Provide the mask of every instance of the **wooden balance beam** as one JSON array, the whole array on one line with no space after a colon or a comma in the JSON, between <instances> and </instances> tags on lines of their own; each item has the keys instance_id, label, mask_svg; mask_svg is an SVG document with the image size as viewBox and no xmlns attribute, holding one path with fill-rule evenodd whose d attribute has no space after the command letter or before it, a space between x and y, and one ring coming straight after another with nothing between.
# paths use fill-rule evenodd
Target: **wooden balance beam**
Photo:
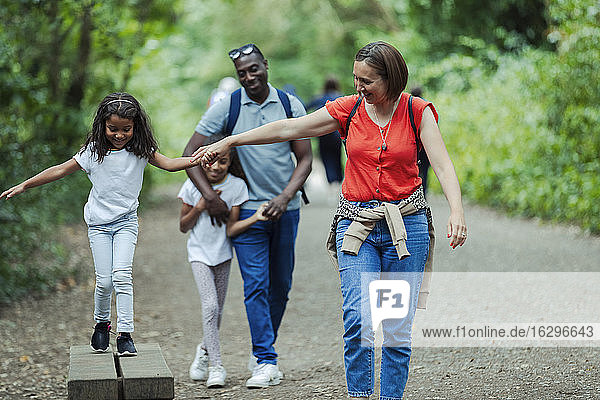
<instances>
[{"instance_id":1,"label":"wooden balance beam","mask_svg":"<svg viewBox=\"0 0 600 400\"><path fill-rule=\"evenodd\" d=\"M138 355L134 357L118 357L112 350L112 346L107 353L94 353L88 345L71 346L70 351L70 360L68 380L68 400L133 400L152 399L169 400L174 399L174 379L157 343L148 343L146 344L136 344Z\"/></svg>"}]
</instances>

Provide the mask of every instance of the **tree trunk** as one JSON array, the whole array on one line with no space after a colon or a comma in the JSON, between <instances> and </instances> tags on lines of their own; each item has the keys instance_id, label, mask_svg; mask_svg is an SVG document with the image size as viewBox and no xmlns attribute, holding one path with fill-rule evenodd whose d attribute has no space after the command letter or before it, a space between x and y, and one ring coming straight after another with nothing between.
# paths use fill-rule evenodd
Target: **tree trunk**
<instances>
[{"instance_id":1,"label":"tree trunk","mask_svg":"<svg viewBox=\"0 0 600 400\"><path fill-rule=\"evenodd\" d=\"M91 4L83 8L83 13L80 29L78 61L74 68L73 78L65 99L65 105L74 108L79 108L83 99L86 82L87 71L91 50L91 35L93 28L93 24L91 14Z\"/></svg>"}]
</instances>

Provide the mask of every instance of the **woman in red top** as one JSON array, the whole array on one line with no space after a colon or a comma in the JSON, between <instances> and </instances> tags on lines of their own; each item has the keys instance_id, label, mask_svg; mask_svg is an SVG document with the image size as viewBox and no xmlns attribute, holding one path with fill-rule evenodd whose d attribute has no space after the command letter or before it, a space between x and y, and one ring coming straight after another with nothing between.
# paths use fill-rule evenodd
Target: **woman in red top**
<instances>
[{"instance_id":1,"label":"woman in red top","mask_svg":"<svg viewBox=\"0 0 600 400\"><path fill-rule=\"evenodd\" d=\"M467 233L458 180L437 125L437 113L432 104L419 98L411 98L412 111L417 131L413 132L409 115L409 94L403 93L408 79L408 70L404 60L396 48L384 42L373 42L360 49L355 58L353 72L357 95L338 98L311 114L295 119L280 120L228 138L198 150L196 155L209 164L228 152L234 146L279 142L322 135L338 129L346 141L348 157L339 205L335 215L330 237L339 268L343 299L344 341L344 355L348 393L351 398L366 398L374 392L373 331L379 327L371 325L369 295L365 290L373 280L392 279L394 284L405 280L409 287L394 286L399 292L378 289L376 302L381 313L384 338L380 382L380 399L401 399L407 379L410 354L410 333L425 266L431 250L428 229L431 224L430 211L424 197L416 159L418 142L422 143L450 206L447 234L452 248L464 245ZM355 106L356 111L347 127L348 117ZM419 293L419 307L427 294ZM401 212L394 212L394 206Z\"/></svg>"}]
</instances>

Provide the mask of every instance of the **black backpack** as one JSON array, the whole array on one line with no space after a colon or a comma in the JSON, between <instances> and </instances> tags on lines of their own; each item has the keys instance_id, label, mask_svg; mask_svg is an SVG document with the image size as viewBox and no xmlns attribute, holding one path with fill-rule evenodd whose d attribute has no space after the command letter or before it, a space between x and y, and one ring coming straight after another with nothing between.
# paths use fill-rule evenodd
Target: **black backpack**
<instances>
[{"instance_id":1,"label":"black backpack","mask_svg":"<svg viewBox=\"0 0 600 400\"><path fill-rule=\"evenodd\" d=\"M223 132L223 134L227 136L231 135L238 119L241 107L241 89L237 89L231 94L231 98L227 123ZM276 91L285 111L287 118L293 118L290 101L287 93L277 88ZM302 200L307 204L309 204L309 200L305 192L304 185L300 189Z\"/></svg>"}]
</instances>

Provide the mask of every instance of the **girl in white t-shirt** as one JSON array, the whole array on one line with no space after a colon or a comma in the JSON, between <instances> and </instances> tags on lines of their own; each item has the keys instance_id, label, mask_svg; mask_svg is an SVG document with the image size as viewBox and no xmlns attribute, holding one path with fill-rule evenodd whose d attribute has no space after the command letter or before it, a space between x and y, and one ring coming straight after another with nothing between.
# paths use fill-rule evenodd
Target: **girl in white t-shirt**
<instances>
[{"instance_id":1,"label":"girl in white t-shirt","mask_svg":"<svg viewBox=\"0 0 600 400\"><path fill-rule=\"evenodd\" d=\"M231 261L233 254L229 237L236 236L244 231L256 222L268 220L262 214L267 204L263 204L249 219L239 220L240 207L248 198L248 191L236 152L232 151L211 165L203 168L208 181L230 209L229 219L226 225L213 225L206 209L206 203L201 193L189 179L183 185L178 195L182 202L180 218L180 230L184 233L192 229L187 243L188 257L201 299L203 322L203 339L196 349L196 356L189 370L191 380L205 380L208 387L224 387L226 372L221 362L219 330L227 288ZM208 140L213 142L219 139L216 135Z\"/></svg>"},{"instance_id":2,"label":"girl in white t-shirt","mask_svg":"<svg viewBox=\"0 0 600 400\"><path fill-rule=\"evenodd\" d=\"M116 296L117 330L119 334L116 340L118 354L122 356L133 356L137 354L131 335L134 329L132 266L138 231L137 212L139 195L142 185L143 171L147 163L168 171L175 171L195 166L191 157L168 158L160 153L147 116L137 100L128 93L112 93L104 98L98 106L91 130L81 150L66 162L49 168L2 193L0 197L11 198L31 188L55 181L79 170L84 170L93 184L84 211L84 219L88 226L88 235L94 261L96 282L94 297L94 319L96 323L91 339L91 347L96 352L108 351L111 314L111 297L114 289Z\"/></svg>"}]
</instances>

